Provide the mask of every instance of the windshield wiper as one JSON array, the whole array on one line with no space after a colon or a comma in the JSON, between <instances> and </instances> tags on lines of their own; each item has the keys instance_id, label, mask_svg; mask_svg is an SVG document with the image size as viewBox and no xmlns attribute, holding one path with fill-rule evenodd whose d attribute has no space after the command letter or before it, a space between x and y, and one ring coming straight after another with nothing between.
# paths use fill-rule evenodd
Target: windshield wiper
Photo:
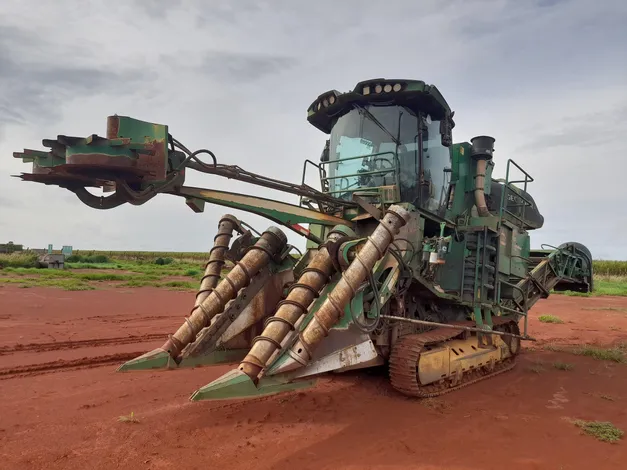
<instances>
[{"instance_id":1,"label":"windshield wiper","mask_svg":"<svg viewBox=\"0 0 627 470\"><path fill-rule=\"evenodd\" d=\"M357 104L353 104L359 111L363 113L374 123L383 131L399 146L401 145L400 141L371 113L366 109Z\"/></svg>"}]
</instances>

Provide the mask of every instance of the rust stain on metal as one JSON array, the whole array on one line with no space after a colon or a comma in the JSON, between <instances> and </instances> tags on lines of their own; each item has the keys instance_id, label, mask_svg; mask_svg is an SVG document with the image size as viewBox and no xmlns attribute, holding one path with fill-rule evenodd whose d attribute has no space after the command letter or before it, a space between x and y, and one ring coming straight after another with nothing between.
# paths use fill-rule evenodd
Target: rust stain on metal
<instances>
[{"instance_id":1,"label":"rust stain on metal","mask_svg":"<svg viewBox=\"0 0 627 470\"><path fill-rule=\"evenodd\" d=\"M164 180L166 177L166 164L168 159L167 150L167 145L165 145L165 140L149 140L145 141L146 149L139 154L138 153L137 168L149 173L154 178L146 178L146 180Z\"/></svg>"},{"instance_id":2,"label":"rust stain on metal","mask_svg":"<svg viewBox=\"0 0 627 470\"><path fill-rule=\"evenodd\" d=\"M234 231L239 222L234 216L227 214L222 217L218 224L218 232L214 239L214 244L209 253L209 259L205 266L205 270L201 280L199 290L196 295L195 303L191 313L193 313L208 296L211 291L216 287L221 276L221 271L225 261L225 254L228 249Z\"/></svg>"},{"instance_id":3,"label":"rust stain on metal","mask_svg":"<svg viewBox=\"0 0 627 470\"><path fill-rule=\"evenodd\" d=\"M359 359L361 355L358 350L356 346L351 347L353 348L346 349L340 352L339 356L339 360L342 368L351 366L359 363Z\"/></svg>"},{"instance_id":4,"label":"rust stain on metal","mask_svg":"<svg viewBox=\"0 0 627 470\"><path fill-rule=\"evenodd\" d=\"M317 296L327 282L329 277L334 270L333 263L326 246L322 246L304 270L297 282L291 285L286 299L280 302L275 314L269 318L261 335L255 339L251 350L241 363L239 369L246 373L250 378L256 379L263 368L290 331L294 329L296 322L306 313L309 306ZM333 241L346 234L336 230L329 233L328 241Z\"/></svg>"},{"instance_id":5,"label":"rust stain on metal","mask_svg":"<svg viewBox=\"0 0 627 470\"><path fill-rule=\"evenodd\" d=\"M342 277L302 332L299 339L291 349L292 354L300 358L298 362L306 363L310 361L313 350L328 333L341 317L348 302L352 299L360 284L366 279L368 272L372 270L376 262L383 257L389 245L398 233L401 227L405 225L410 218L410 214L400 206L391 206L372 234L368 238L359 251L356 258L342 274Z\"/></svg>"},{"instance_id":6,"label":"rust stain on metal","mask_svg":"<svg viewBox=\"0 0 627 470\"><path fill-rule=\"evenodd\" d=\"M208 325L215 316L223 311L227 302L235 298L239 290L250 283L252 277L260 271L262 267L268 264L271 258L282 250L287 242L287 238L281 230L275 227L270 227L262 235L257 242L248 252L198 306L196 310L190 315L176 332L163 344L162 349L166 351L173 357L177 357L184 347L193 341L201 330Z\"/></svg>"},{"instance_id":7,"label":"rust stain on metal","mask_svg":"<svg viewBox=\"0 0 627 470\"><path fill-rule=\"evenodd\" d=\"M106 133L107 139L113 139L117 138L119 131L119 118L116 116L109 116L107 119L107 128Z\"/></svg>"},{"instance_id":8,"label":"rust stain on metal","mask_svg":"<svg viewBox=\"0 0 627 470\"><path fill-rule=\"evenodd\" d=\"M80 165L86 167L104 167L104 171L111 169L122 168L124 169L137 167L138 160L126 157L114 156L98 153L89 153L85 154L81 153L76 153L67 156L66 159L67 164L72 165Z\"/></svg>"}]
</instances>

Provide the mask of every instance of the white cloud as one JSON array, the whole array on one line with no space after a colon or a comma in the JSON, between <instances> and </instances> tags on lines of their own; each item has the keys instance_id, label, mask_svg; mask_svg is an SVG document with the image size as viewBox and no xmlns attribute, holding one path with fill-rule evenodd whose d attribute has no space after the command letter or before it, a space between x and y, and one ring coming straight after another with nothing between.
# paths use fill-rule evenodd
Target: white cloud
<instances>
[{"instance_id":1,"label":"white cloud","mask_svg":"<svg viewBox=\"0 0 627 470\"><path fill-rule=\"evenodd\" d=\"M625 192L617 181L627 168L620 155L620 130L625 128L627 62L623 45L627 42L625 2L618 1L441 1L333 2L249 1L213 7L202 1L150 2L44 2L5 0L0 7L0 89L9 91L0 96L0 237L35 246L71 244L78 247L167 250L200 250L209 248L220 215L230 210L208 205L204 215L195 214L180 200L162 194L143 206L99 211L84 206L67 191L19 181L7 175L30 169L9 156L23 148L41 148L41 139L66 135L104 134L106 117L115 113L170 125L170 131L190 148L211 148L222 163L237 164L251 171L295 182L300 181L303 160L317 159L326 137L305 122L306 108L321 93L329 89L348 90L359 81L378 76L421 79L437 85L456 112L455 141L466 140L481 133L495 136L497 173L504 170L507 157L518 161L536 178L530 190L545 216L545 227L533 235L532 242L557 244L572 239L588 244L595 256L627 259L627 247L621 234L627 229L627 221L618 216ZM297 204L297 197L197 174L187 184L256 194ZM271 222L234 211L263 230Z\"/></svg>"}]
</instances>

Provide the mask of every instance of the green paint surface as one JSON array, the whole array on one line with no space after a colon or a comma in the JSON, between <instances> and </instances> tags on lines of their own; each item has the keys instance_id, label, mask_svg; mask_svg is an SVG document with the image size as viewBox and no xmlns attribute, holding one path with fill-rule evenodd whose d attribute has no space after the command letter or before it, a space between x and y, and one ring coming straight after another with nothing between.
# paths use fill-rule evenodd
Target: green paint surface
<instances>
[{"instance_id":1,"label":"green paint surface","mask_svg":"<svg viewBox=\"0 0 627 470\"><path fill-rule=\"evenodd\" d=\"M163 369L176 368L177 366L175 362L166 351L158 348L125 363L120 366L117 370L119 372L133 371L157 369Z\"/></svg>"},{"instance_id":2,"label":"green paint surface","mask_svg":"<svg viewBox=\"0 0 627 470\"><path fill-rule=\"evenodd\" d=\"M289 383L284 383L278 380L271 378L262 378L257 386L253 382L247 375L238 369L235 369L228 372L219 378L195 391L190 398L191 401L212 400L221 400L254 397L276 394L310 387L314 385L316 381L297 381Z\"/></svg>"}]
</instances>

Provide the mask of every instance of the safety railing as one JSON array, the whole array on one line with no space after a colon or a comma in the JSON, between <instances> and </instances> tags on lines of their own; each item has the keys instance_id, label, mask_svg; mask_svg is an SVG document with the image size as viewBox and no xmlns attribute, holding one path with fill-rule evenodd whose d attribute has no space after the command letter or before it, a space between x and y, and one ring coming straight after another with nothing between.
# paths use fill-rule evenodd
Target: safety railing
<instances>
[{"instance_id":1,"label":"safety railing","mask_svg":"<svg viewBox=\"0 0 627 470\"><path fill-rule=\"evenodd\" d=\"M359 178L370 176L372 177L383 176L391 174L395 185L400 188L400 166L397 154L394 152L388 151L333 160L324 161L318 164L306 159L303 169L302 181L304 182L306 178L307 166L313 166L318 168L322 191L328 194L335 196L339 194L349 194L366 189L370 189L375 190L387 185L360 185ZM390 156L383 160L393 164L388 168L384 168L373 170L361 171L345 174L337 174L337 165L348 162L370 158L382 157L383 156ZM346 187L341 186L344 179L347 183ZM350 182L351 177L356 179L355 183ZM335 170L335 174L331 175L333 172L333 165L336 165ZM340 184L335 182L340 179ZM359 185L351 188L355 184Z\"/></svg>"},{"instance_id":2,"label":"safety railing","mask_svg":"<svg viewBox=\"0 0 627 470\"><path fill-rule=\"evenodd\" d=\"M308 165L312 166L318 169L318 176L321 183L321 189L322 192L328 193L328 183L325 188L325 186L322 182L326 176L326 172L323 166L312 161L308 159L306 159L303 165L303 170L302 174L301 185L305 185L306 175ZM309 201L305 204L304 197L300 196L299 200L299 204L309 206Z\"/></svg>"},{"instance_id":3,"label":"safety railing","mask_svg":"<svg viewBox=\"0 0 627 470\"><path fill-rule=\"evenodd\" d=\"M502 280L500 279L498 289L498 301L501 309L512 313L520 315L524 317L524 324L523 331L525 336L527 335L528 325L528 306L527 299L528 295L522 288L515 284ZM512 309L503 305L502 305L500 297L501 295L501 289L502 285L507 286L519 292L521 296L522 302L518 303L514 298L514 303L518 306L520 310Z\"/></svg>"},{"instance_id":4,"label":"safety railing","mask_svg":"<svg viewBox=\"0 0 627 470\"><path fill-rule=\"evenodd\" d=\"M524 184L523 191L527 194L527 185L535 180L525 170L511 159L508 159L506 170L506 174L505 183L502 191L500 204L499 207L499 226L503 219L503 215L507 214L521 222L521 224L525 225L525 208L534 206L533 205L532 201L528 198L517 192L514 184ZM524 179L509 181L511 165L515 167L524 175ZM521 200L523 204L518 204L510 205L508 197L511 193L516 201L516 197ZM522 207L521 215L517 215L508 208L519 208Z\"/></svg>"}]
</instances>

